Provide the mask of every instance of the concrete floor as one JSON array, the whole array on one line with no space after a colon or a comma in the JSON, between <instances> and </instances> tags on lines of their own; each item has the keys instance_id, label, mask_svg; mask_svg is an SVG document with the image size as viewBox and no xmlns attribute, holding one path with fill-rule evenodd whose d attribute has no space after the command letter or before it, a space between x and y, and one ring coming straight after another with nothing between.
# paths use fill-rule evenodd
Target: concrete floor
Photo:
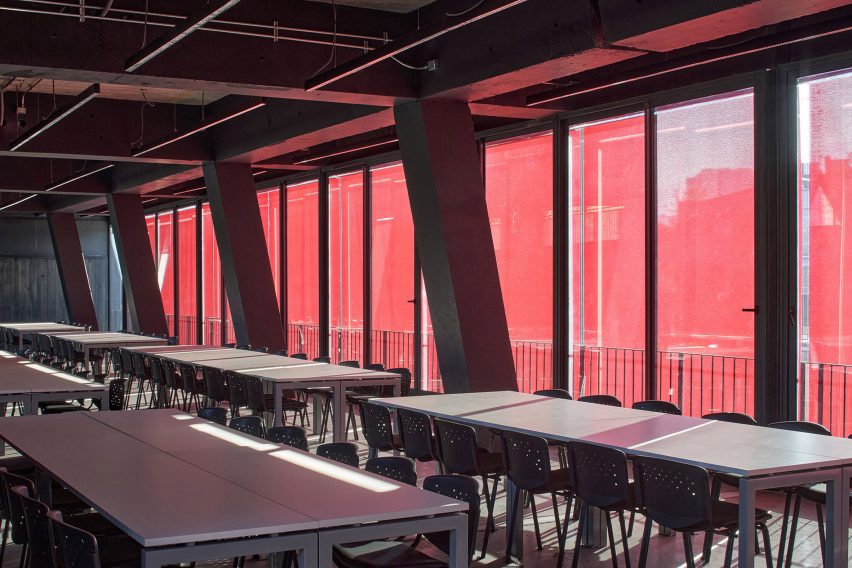
<instances>
[{"instance_id":1,"label":"concrete floor","mask_svg":"<svg viewBox=\"0 0 852 568\"><path fill-rule=\"evenodd\" d=\"M525 511L524 524L524 550L523 567L556 567L558 554L552 508L549 497L536 500L542 534L543 550L537 550L530 508ZM803 504L792 564L797 568L822 566L816 520L815 507ZM479 553L483 535L485 509L483 500L482 517L475 545L477 552L473 566L493 568L518 565L506 563L504 555L506 534L505 527L505 493L500 485L495 513L497 531L491 535L486 557L479 561ZM648 560L648 567L678 568L686 566L681 535L661 536L654 529ZM762 492L758 498L759 506L772 512L773 516L769 527L773 550L773 559L776 563L784 501L783 495ZM582 549L579 566L584 567L612 566L609 548L598 550ZM643 524L643 517L637 515L633 535L629 540L632 566L638 565ZM723 566L726 540L718 535L715 540L710 562L704 566ZM19 547L12 545L7 548L3 568L19 567ZM569 526L565 567L570 566L577 526L573 521ZM419 480L435 473L434 464L418 463ZM424 540L418 548L439 558L443 556ZM699 556L703 535L695 535L693 539L693 550ZM230 560L220 562L204 563L197 566L214 566L231 567ZM722 499L736 501L736 491L722 493ZM755 568L766 566L763 555L755 557ZM246 563L254 568L265 565L265 559ZM367 448L360 440L362 463L366 460ZM618 566L626 566L619 545ZM312 450L318 442L317 436L310 436ZM615 522L616 539L620 534ZM703 566L697 556L697 566ZM735 547L734 566L737 557ZM560 511L564 504L560 501Z\"/></svg>"}]
</instances>

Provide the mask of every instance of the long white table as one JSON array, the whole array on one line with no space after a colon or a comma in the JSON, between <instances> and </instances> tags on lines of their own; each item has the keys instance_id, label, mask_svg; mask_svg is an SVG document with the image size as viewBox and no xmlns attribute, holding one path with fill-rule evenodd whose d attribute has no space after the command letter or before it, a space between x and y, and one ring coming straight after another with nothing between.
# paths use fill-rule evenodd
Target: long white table
<instances>
[{"instance_id":1,"label":"long white table","mask_svg":"<svg viewBox=\"0 0 852 568\"><path fill-rule=\"evenodd\" d=\"M147 568L169 564L299 549L302 565L330 568L332 544L430 531L450 530L455 546L450 566L460 568L467 565L466 504L321 458L309 453L261 440L171 409L14 418L0 422L0 436L99 511L143 546L142 565Z\"/></svg>"},{"instance_id":2,"label":"long white table","mask_svg":"<svg viewBox=\"0 0 852 568\"><path fill-rule=\"evenodd\" d=\"M392 386L395 397L400 394L400 377L396 374L342 366L230 348L187 349L179 350L150 349L142 347L133 350L170 360L176 363L185 363L237 372L255 377L273 385L275 405L275 426L281 425L284 390L304 388L329 387L333 390L333 441L345 440L346 400L347 388L370 386Z\"/></svg>"},{"instance_id":3,"label":"long white table","mask_svg":"<svg viewBox=\"0 0 852 568\"><path fill-rule=\"evenodd\" d=\"M0 328L5 328L10 330L18 339L18 349L20 353L23 349L24 341L25 336L33 333L52 332L75 331L86 331L83 327L66 324L61 324L53 322L31 322L27 323L6 323L0 324Z\"/></svg>"},{"instance_id":4,"label":"long white table","mask_svg":"<svg viewBox=\"0 0 852 568\"><path fill-rule=\"evenodd\" d=\"M377 399L372 402L391 408L415 410L431 416L499 430L520 432L565 442L587 441L619 449L631 455L650 456L696 465L715 471L740 475L740 527L753 527L756 494L758 490L821 482L827 483L827 567L847 566L849 518L848 490L852 469L852 440L620 408L512 392L484 392L476 393ZM740 530L738 566L753 567L754 561L755 530Z\"/></svg>"},{"instance_id":5,"label":"long white table","mask_svg":"<svg viewBox=\"0 0 852 568\"><path fill-rule=\"evenodd\" d=\"M56 336L71 342L84 353L84 368L89 371L89 364L92 351L119 347L136 346L155 346L168 344L166 339L141 335L115 332L85 332L81 333L57 333ZM55 334L49 333L43 333L49 336Z\"/></svg>"}]
</instances>

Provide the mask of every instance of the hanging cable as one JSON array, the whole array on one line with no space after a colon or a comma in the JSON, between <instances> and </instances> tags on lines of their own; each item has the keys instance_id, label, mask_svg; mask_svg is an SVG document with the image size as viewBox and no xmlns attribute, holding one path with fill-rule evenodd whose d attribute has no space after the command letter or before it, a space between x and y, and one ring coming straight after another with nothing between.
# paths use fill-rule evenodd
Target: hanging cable
<instances>
[{"instance_id":1,"label":"hanging cable","mask_svg":"<svg viewBox=\"0 0 852 568\"><path fill-rule=\"evenodd\" d=\"M471 12L479 7L484 4L485 0L481 0L469 8L462 11L454 13L448 12L444 14L449 17L457 17L465 15Z\"/></svg>"},{"instance_id":2,"label":"hanging cable","mask_svg":"<svg viewBox=\"0 0 852 568\"><path fill-rule=\"evenodd\" d=\"M140 133L139 138L135 141L131 143L131 148L133 149L141 147L143 143L144 135L144 111L146 107L153 107L156 105L148 101L145 90L141 88L141 93L143 97L144 101L140 108Z\"/></svg>"},{"instance_id":3,"label":"hanging cable","mask_svg":"<svg viewBox=\"0 0 852 568\"><path fill-rule=\"evenodd\" d=\"M329 58L324 65L311 75L312 79L334 62L336 67L336 55L337 33L338 29L337 22L337 8L335 0L331 0L333 15L333 24L332 47Z\"/></svg>"},{"instance_id":4,"label":"hanging cable","mask_svg":"<svg viewBox=\"0 0 852 568\"><path fill-rule=\"evenodd\" d=\"M144 19L143 29L142 48L146 47L147 41L147 33L149 10L149 1L145 0Z\"/></svg>"},{"instance_id":5,"label":"hanging cable","mask_svg":"<svg viewBox=\"0 0 852 568\"><path fill-rule=\"evenodd\" d=\"M403 67L407 69L418 71L425 71L430 69L429 65L420 66L416 66L408 64L400 60L396 57L392 55L391 59Z\"/></svg>"}]
</instances>

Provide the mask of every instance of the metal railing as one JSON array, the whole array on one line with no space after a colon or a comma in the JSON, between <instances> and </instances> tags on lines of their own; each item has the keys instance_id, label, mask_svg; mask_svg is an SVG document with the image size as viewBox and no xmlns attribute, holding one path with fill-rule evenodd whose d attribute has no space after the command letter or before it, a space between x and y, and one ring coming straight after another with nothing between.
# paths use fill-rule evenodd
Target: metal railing
<instances>
[{"instance_id":1,"label":"metal railing","mask_svg":"<svg viewBox=\"0 0 852 568\"><path fill-rule=\"evenodd\" d=\"M318 356L320 343L319 338L320 333L318 325L308 324L287 324L287 341L288 351L290 354L301 353L307 354L308 358L312 359Z\"/></svg>"},{"instance_id":2,"label":"metal railing","mask_svg":"<svg viewBox=\"0 0 852 568\"><path fill-rule=\"evenodd\" d=\"M804 362L800 364L799 385L799 419L817 422L824 425L836 435L845 437L852 434L852 378L852 365L835 363Z\"/></svg>"}]
</instances>

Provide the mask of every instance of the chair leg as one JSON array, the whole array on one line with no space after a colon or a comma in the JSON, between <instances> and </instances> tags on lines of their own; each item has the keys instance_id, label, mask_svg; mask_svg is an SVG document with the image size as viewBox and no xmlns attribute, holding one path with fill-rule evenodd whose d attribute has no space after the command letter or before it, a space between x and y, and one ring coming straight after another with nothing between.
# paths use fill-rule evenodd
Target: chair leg
<instances>
[{"instance_id":1,"label":"chair leg","mask_svg":"<svg viewBox=\"0 0 852 568\"><path fill-rule=\"evenodd\" d=\"M10 525L10 521L4 521L4 526L2 534L2 543L0 543L0 566L3 566L3 561L5 557L5 553Z\"/></svg>"},{"instance_id":2,"label":"chair leg","mask_svg":"<svg viewBox=\"0 0 852 568\"><path fill-rule=\"evenodd\" d=\"M558 541L559 557L558 563L561 568L564 555L564 538L563 533L565 532L561 526L556 492L551 494L552 505L554 513L554 519L556 532ZM535 513L535 509L533 508L533 512ZM533 501L533 507L534 507L534 499ZM538 534L538 529L536 526L537 532Z\"/></svg>"},{"instance_id":3,"label":"chair leg","mask_svg":"<svg viewBox=\"0 0 852 568\"><path fill-rule=\"evenodd\" d=\"M728 533L728 540L726 548L726 553L724 567L726 568L730 568L732 563L733 553L736 536L737 532L734 530Z\"/></svg>"},{"instance_id":4,"label":"chair leg","mask_svg":"<svg viewBox=\"0 0 852 568\"><path fill-rule=\"evenodd\" d=\"M778 558L778 568L781 568L785 555L785 551L791 506L792 492L788 490L785 493L785 504L780 535Z\"/></svg>"},{"instance_id":5,"label":"chair leg","mask_svg":"<svg viewBox=\"0 0 852 568\"><path fill-rule=\"evenodd\" d=\"M585 524L585 515L582 513L586 506L584 503L579 506L580 511L580 515L575 542L574 551L572 559L572 568L577 568L581 549L581 542L582 534Z\"/></svg>"},{"instance_id":6,"label":"chair leg","mask_svg":"<svg viewBox=\"0 0 852 568\"><path fill-rule=\"evenodd\" d=\"M535 500L535 496L530 493L531 499L531 506L537 547L538 550L542 550L542 544L540 531ZM485 530L489 530L487 526ZM559 532L558 527L556 532Z\"/></svg>"},{"instance_id":7,"label":"chair leg","mask_svg":"<svg viewBox=\"0 0 852 568\"><path fill-rule=\"evenodd\" d=\"M632 537L634 526L636 512L635 511L631 511L630 513L628 529L627 534L627 538Z\"/></svg>"},{"instance_id":8,"label":"chair leg","mask_svg":"<svg viewBox=\"0 0 852 568\"><path fill-rule=\"evenodd\" d=\"M713 537L713 531L705 531L704 536L704 540L702 550L702 562L706 564L709 562L711 556Z\"/></svg>"},{"instance_id":9,"label":"chair leg","mask_svg":"<svg viewBox=\"0 0 852 568\"><path fill-rule=\"evenodd\" d=\"M816 505L816 511L818 526L818 532L820 543L823 565L825 565L826 546L825 543L825 531L822 507L822 505L818 503Z\"/></svg>"},{"instance_id":10,"label":"chair leg","mask_svg":"<svg viewBox=\"0 0 852 568\"><path fill-rule=\"evenodd\" d=\"M516 518L519 512L519 508L522 491L517 490L514 496L513 502L511 504L511 509L507 509L507 532L505 556L507 561L511 561L511 553L514 536L514 527L517 523ZM486 548L488 537L490 533L487 529L487 522L486 527L485 536L483 540L483 547L480 559L484 558L486 554ZM509 511L511 511L512 515L508 515ZM512 522L509 522L510 518Z\"/></svg>"},{"instance_id":11,"label":"chair leg","mask_svg":"<svg viewBox=\"0 0 852 568\"><path fill-rule=\"evenodd\" d=\"M22 546L21 551L20 564L20 568L24 568L27 564L27 562L29 551L28 544L24 543Z\"/></svg>"},{"instance_id":12,"label":"chair leg","mask_svg":"<svg viewBox=\"0 0 852 568\"><path fill-rule=\"evenodd\" d=\"M491 496L490 498L491 502L492 516L491 514L490 531L492 532L496 532L496 528L493 516L493 511L496 501L497 491L497 487L500 480L499 475L492 480Z\"/></svg>"},{"instance_id":13,"label":"chair leg","mask_svg":"<svg viewBox=\"0 0 852 568\"><path fill-rule=\"evenodd\" d=\"M693 548L692 547L692 534L685 530L682 534L687 568L695 568Z\"/></svg>"},{"instance_id":14,"label":"chair leg","mask_svg":"<svg viewBox=\"0 0 852 568\"><path fill-rule=\"evenodd\" d=\"M801 503L801 497L797 495L794 503L793 514L790 526L790 537L787 546L787 556L785 562L785 566L789 568L792 564L792 555L795 543L795 539L796 535ZM782 560L783 559L779 558L779 565Z\"/></svg>"},{"instance_id":15,"label":"chair leg","mask_svg":"<svg viewBox=\"0 0 852 568\"><path fill-rule=\"evenodd\" d=\"M482 476L483 490L483 495L485 499L487 512L486 525L485 532L493 532L494 522L493 518L494 502L489 494L488 481L488 477L484 475ZM496 485L496 479L495 481L495 487Z\"/></svg>"},{"instance_id":16,"label":"chair leg","mask_svg":"<svg viewBox=\"0 0 852 568\"><path fill-rule=\"evenodd\" d=\"M631 561L629 551L628 539L628 535L626 529L625 522L624 511L619 511L619 520L621 532L622 539L622 545L624 554L625 566L627 568L631 568Z\"/></svg>"},{"instance_id":17,"label":"chair leg","mask_svg":"<svg viewBox=\"0 0 852 568\"><path fill-rule=\"evenodd\" d=\"M602 511L603 515L604 514L607 527L607 532L609 540L609 545L611 557L611 562L614 568L618 568L617 554L612 524L612 520L611 515L609 511Z\"/></svg>"},{"instance_id":18,"label":"chair leg","mask_svg":"<svg viewBox=\"0 0 852 568\"><path fill-rule=\"evenodd\" d=\"M766 568L773 568L773 561L771 549L771 545L769 532L768 527L763 523L760 528L762 533L764 544L765 558L766 564Z\"/></svg>"}]
</instances>

